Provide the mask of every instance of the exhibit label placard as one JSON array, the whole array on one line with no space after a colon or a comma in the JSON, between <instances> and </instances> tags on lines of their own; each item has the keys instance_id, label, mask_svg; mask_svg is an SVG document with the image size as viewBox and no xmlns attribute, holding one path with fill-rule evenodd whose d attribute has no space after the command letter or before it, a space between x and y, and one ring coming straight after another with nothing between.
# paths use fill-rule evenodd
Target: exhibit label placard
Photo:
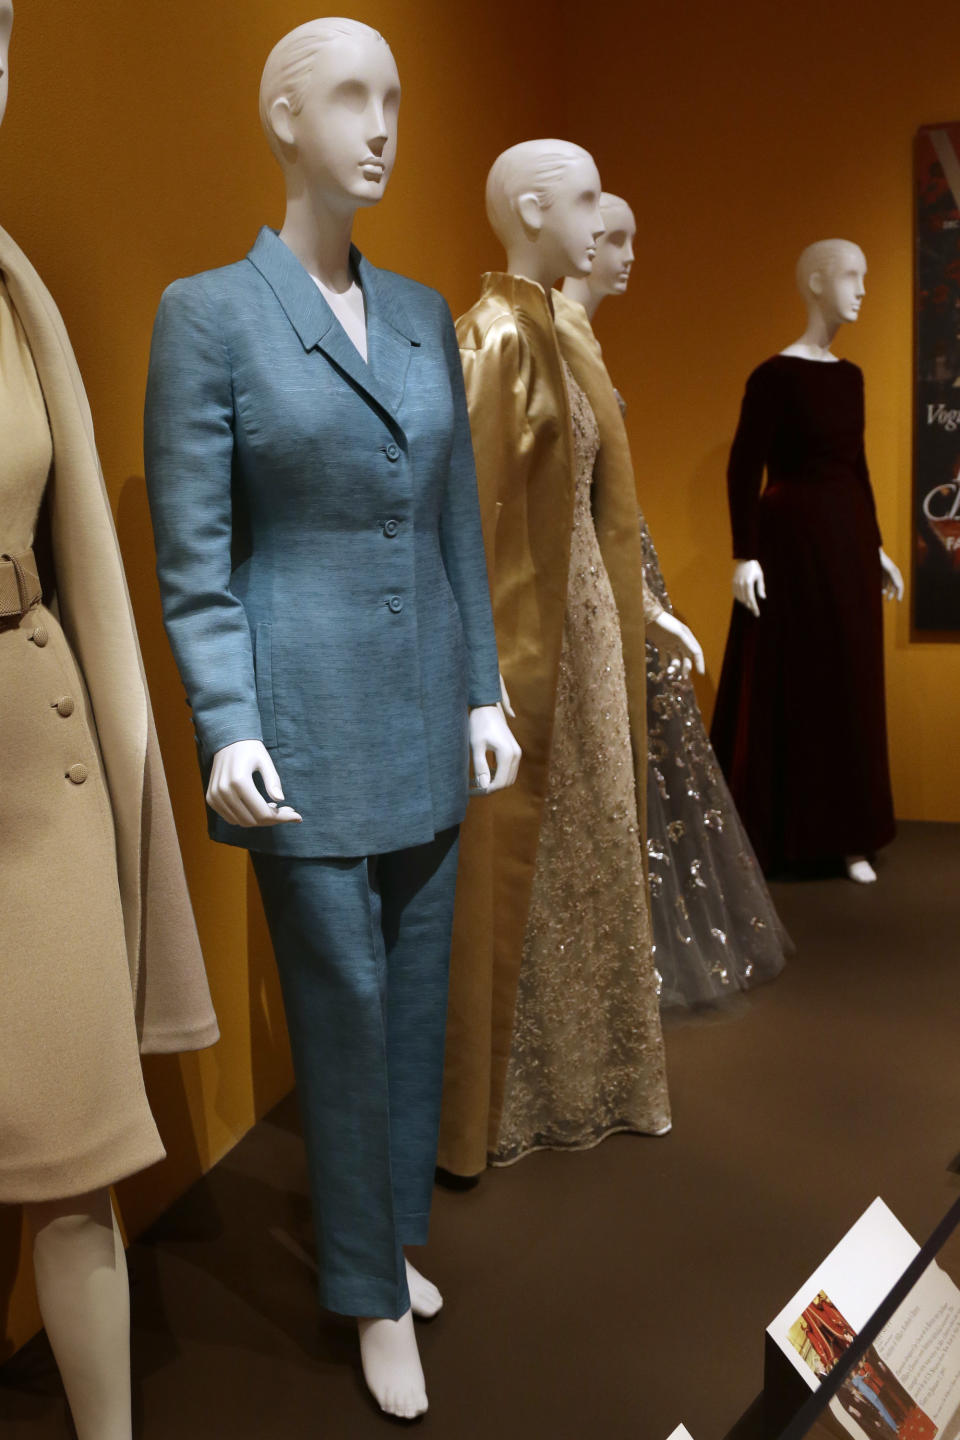
<instances>
[{"instance_id":1,"label":"exhibit label placard","mask_svg":"<svg viewBox=\"0 0 960 1440\"><path fill-rule=\"evenodd\" d=\"M960 1289L936 1262L929 1263L873 1344L846 1354L920 1249L884 1203L877 1199L768 1327L768 1335L812 1391L842 1361L848 1369L828 1407L843 1431L859 1440L955 1440L960 1430Z\"/></svg>"}]
</instances>

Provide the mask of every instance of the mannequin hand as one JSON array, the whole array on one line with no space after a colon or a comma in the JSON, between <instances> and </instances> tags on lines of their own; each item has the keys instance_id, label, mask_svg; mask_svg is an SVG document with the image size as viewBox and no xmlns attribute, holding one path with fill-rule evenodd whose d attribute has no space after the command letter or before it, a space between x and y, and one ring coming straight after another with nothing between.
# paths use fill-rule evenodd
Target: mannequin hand
<instances>
[{"instance_id":1,"label":"mannequin hand","mask_svg":"<svg viewBox=\"0 0 960 1440\"><path fill-rule=\"evenodd\" d=\"M301 821L302 817L289 806L284 805L281 782L267 750L261 741L241 740L216 751L206 794L207 802L219 816L229 822L246 828L263 827ZM277 803L271 804L264 800L253 781L254 773L260 773L267 793Z\"/></svg>"},{"instance_id":2,"label":"mannequin hand","mask_svg":"<svg viewBox=\"0 0 960 1440\"><path fill-rule=\"evenodd\" d=\"M500 676L501 693L502 699L501 701L503 709L508 716L515 719L515 712L512 707L502 672Z\"/></svg>"},{"instance_id":3,"label":"mannequin hand","mask_svg":"<svg viewBox=\"0 0 960 1440\"><path fill-rule=\"evenodd\" d=\"M694 667L699 675L704 675L704 660L702 650L691 630L674 615L667 611L662 611L656 620L648 623L646 633L648 641L656 647L672 672L680 671L685 679Z\"/></svg>"},{"instance_id":4,"label":"mannequin hand","mask_svg":"<svg viewBox=\"0 0 960 1440\"><path fill-rule=\"evenodd\" d=\"M901 572L897 566L881 547L879 552L881 566L884 573L882 585L884 598L895 599L902 602L904 591L904 584Z\"/></svg>"},{"instance_id":5,"label":"mannequin hand","mask_svg":"<svg viewBox=\"0 0 960 1440\"><path fill-rule=\"evenodd\" d=\"M512 785L516 778L522 752L506 723L501 704L476 707L469 712L469 742L475 782L470 788L470 794L489 794ZM492 780L486 756L488 751L494 752L495 770Z\"/></svg>"},{"instance_id":6,"label":"mannequin hand","mask_svg":"<svg viewBox=\"0 0 960 1440\"><path fill-rule=\"evenodd\" d=\"M735 599L758 617L760 613L758 599L766 599L764 576L759 562L755 560L742 560L737 562L733 577L733 594Z\"/></svg>"}]
</instances>

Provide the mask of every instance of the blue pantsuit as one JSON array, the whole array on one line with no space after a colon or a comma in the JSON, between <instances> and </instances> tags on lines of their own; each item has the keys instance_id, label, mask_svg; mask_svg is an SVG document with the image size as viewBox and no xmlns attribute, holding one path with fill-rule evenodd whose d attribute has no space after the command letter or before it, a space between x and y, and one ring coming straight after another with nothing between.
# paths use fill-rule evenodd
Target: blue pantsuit
<instances>
[{"instance_id":1,"label":"blue pantsuit","mask_svg":"<svg viewBox=\"0 0 960 1440\"><path fill-rule=\"evenodd\" d=\"M443 1065L448 969L457 858L457 830L451 828L425 845L369 858L304 859L253 853L253 860L273 940L284 995L304 1127L311 1140L309 1162L322 1304L344 1314L400 1317L409 1305L401 1245L426 1242L436 1153Z\"/></svg>"},{"instance_id":2,"label":"blue pantsuit","mask_svg":"<svg viewBox=\"0 0 960 1440\"><path fill-rule=\"evenodd\" d=\"M145 414L145 456L164 620L192 711L203 773L219 749L241 740L262 740L303 823L247 829L208 814L212 838L252 850L281 975L301 1101L317 1225L321 1298L341 1312L397 1318L409 1305L400 1246L425 1240L438 1124L457 834L468 800L468 707L498 702L500 686L471 442L456 335L448 308L436 291L372 266L354 249L350 262L365 299L369 359L364 363L306 270L274 232L264 228L244 261L175 282L163 295L154 330Z\"/></svg>"}]
</instances>

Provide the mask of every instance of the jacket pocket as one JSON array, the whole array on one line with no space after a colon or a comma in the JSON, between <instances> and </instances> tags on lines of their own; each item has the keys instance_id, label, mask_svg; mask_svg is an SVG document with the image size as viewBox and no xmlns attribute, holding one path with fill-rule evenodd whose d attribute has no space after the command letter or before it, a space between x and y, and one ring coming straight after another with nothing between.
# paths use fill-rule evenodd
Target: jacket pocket
<instances>
[{"instance_id":1,"label":"jacket pocket","mask_svg":"<svg viewBox=\"0 0 960 1440\"><path fill-rule=\"evenodd\" d=\"M274 749L278 743L276 718L272 674L272 630L270 624L262 623L256 626L254 659L257 697L264 745Z\"/></svg>"}]
</instances>

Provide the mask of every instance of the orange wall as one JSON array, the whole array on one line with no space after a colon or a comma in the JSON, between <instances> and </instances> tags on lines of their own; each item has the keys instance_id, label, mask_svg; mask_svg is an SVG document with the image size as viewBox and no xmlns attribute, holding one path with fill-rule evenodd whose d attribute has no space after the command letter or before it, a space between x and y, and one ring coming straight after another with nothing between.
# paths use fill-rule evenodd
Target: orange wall
<instances>
[{"instance_id":1,"label":"orange wall","mask_svg":"<svg viewBox=\"0 0 960 1440\"><path fill-rule=\"evenodd\" d=\"M240 258L262 225L282 220L282 183L258 127L257 90L262 63L275 39L316 12L291 0L168 0L162 5L127 4L122 0L44 0L43 4L18 3L12 50L10 107L0 137L0 220L31 257L62 309L87 385L135 607L189 880L223 1037L217 1049L196 1057L150 1059L146 1066L151 1099L170 1153L168 1160L120 1187L123 1218L131 1232L143 1227L231 1146L292 1083L282 1008L259 902L245 856L207 842L192 737L180 686L161 627L142 471L141 416L151 325L162 288L175 277ZM546 41L503 0L477 7L440 0L369 0L362 15L390 38L404 85L398 165L385 203L358 219L358 240L374 261L440 287L458 314L476 297L480 272L501 263L482 211L484 176L495 153L549 119L556 62ZM6 1327L0 1326L0 1355L32 1333L37 1319L16 1211L0 1209L0 1298L13 1285ZM477 71L473 63L492 31L509 26L518 48ZM522 61L534 44L544 66L527 76Z\"/></svg>"},{"instance_id":2,"label":"orange wall","mask_svg":"<svg viewBox=\"0 0 960 1440\"><path fill-rule=\"evenodd\" d=\"M960 75L944 29L943 5L810 0L799 10L746 0L733 5L607 0L591 29L582 7L490 0L370 0L362 14L391 39L404 83L399 162L385 203L359 218L358 239L374 260L439 286L457 314L475 299L479 273L502 262L483 215L483 181L491 159L508 144L538 134L566 134L594 150L607 186L632 199L641 223L635 276L627 299L606 302L598 326L611 370L626 396L643 500L675 599L704 641L709 663L706 703L719 667L728 615L729 568L723 468L746 373L803 327L790 270L801 245L826 234L848 235L863 244L871 266L864 317L840 344L867 372L869 450L887 547L909 569L911 203L910 138L918 122L960 116ZM0 220L26 249L60 303L85 376L134 599L188 873L224 1040L206 1055L148 1062L149 1089L171 1157L121 1188L125 1222L137 1230L216 1160L291 1083L279 994L258 901L244 857L206 841L190 727L160 623L142 475L140 420L150 329L160 292L169 279L243 255L263 222L280 222L282 189L258 129L255 89L269 45L312 12L291 0L173 0L150 6L111 0L20 2L14 36L10 109L0 137ZM891 740L898 811L903 817L960 818L960 785L948 724L960 696L960 647L910 643L906 607L888 623ZM29 1335L36 1319L15 1211L0 1211L0 1296L16 1276L6 1330L8 1347Z\"/></svg>"},{"instance_id":3,"label":"orange wall","mask_svg":"<svg viewBox=\"0 0 960 1440\"><path fill-rule=\"evenodd\" d=\"M948 41L945 9L929 0L805 0L801 6L744 0L731 4L606 0L600 24L585 29L571 6L566 37L569 135L595 154L605 187L630 199L639 221L637 256L628 296L604 301L596 323L609 368L626 398L640 494L674 602L704 643L708 665L703 708L711 707L729 619L731 563L724 472L746 375L755 365L800 335L806 321L791 275L798 251L815 239L838 235L859 241L868 258L867 296L859 323L838 336L837 349L864 369L867 394L867 448L886 548L910 580L912 289L911 139L919 124L960 118L960 70ZM960 645L911 641L908 603L887 612L888 715L896 809L902 819L960 820L960 767L953 761L960 700Z\"/></svg>"}]
</instances>

